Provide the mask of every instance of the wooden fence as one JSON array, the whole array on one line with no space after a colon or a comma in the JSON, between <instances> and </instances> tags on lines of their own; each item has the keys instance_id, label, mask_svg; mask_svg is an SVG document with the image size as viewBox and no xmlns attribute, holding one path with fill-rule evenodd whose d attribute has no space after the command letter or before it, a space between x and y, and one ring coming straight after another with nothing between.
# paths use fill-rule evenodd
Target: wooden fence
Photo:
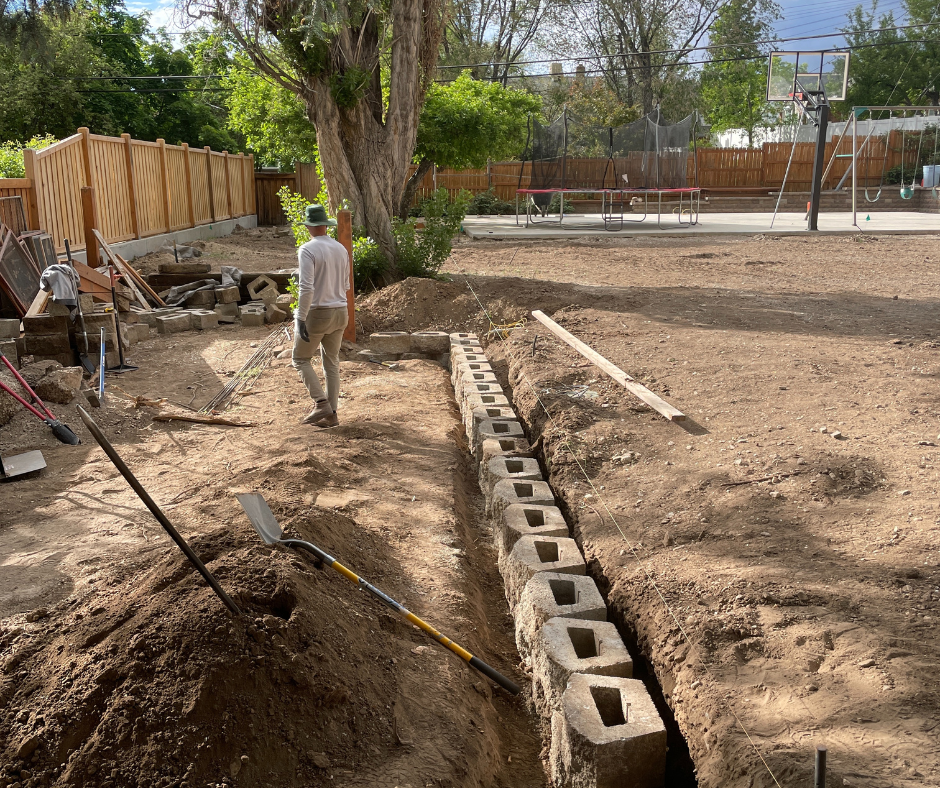
<instances>
[{"instance_id":1,"label":"wooden fence","mask_svg":"<svg viewBox=\"0 0 940 788\"><path fill-rule=\"evenodd\" d=\"M62 250L66 238L74 249L84 249L85 242L82 215L81 187L94 187L99 228L108 243L136 239L255 213L254 157L200 149L132 139L127 133L118 138L91 134L87 128L80 128L78 133L41 151L24 150L25 179L0 179L0 196L22 196L30 229L40 229L52 235L57 250Z\"/></svg>"},{"instance_id":2,"label":"wooden fence","mask_svg":"<svg viewBox=\"0 0 940 788\"><path fill-rule=\"evenodd\" d=\"M255 189L258 225L282 225L287 223L287 218L284 213L277 192L284 186L288 186L291 190L304 196L312 204L317 198L320 188L315 165L297 162L294 173L255 173Z\"/></svg>"},{"instance_id":3,"label":"wooden fence","mask_svg":"<svg viewBox=\"0 0 940 788\"><path fill-rule=\"evenodd\" d=\"M785 189L788 193L809 191L815 151L815 142L798 143L793 151L793 143L768 143L757 149L727 149L701 148L685 157L687 183L707 188L725 190L780 189L792 150L793 158ZM463 188L475 194L492 189L501 200L514 201L517 188L526 188L530 185L531 164L518 162L493 162L484 170L462 170L438 169L425 176L419 187L416 200L424 199L437 188L446 188L452 197ZM902 140L900 132L893 131L886 137L873 137L859 157L858 174L859 186L876 186L881 183L882 174L901 163ZM578 178L590 179L593 172L599 181L605 170L605 160L569 158L566 164L568 183ZM625 172L633 183L641 182L640 162L643 153L616 160L618 176ZM823 185L823 189L834 189L850 166L851 157L841 156L835 160ZM839 146L839 154L852 154L852 137L836 138L826 146L826 163ZM674 170L682 166L681 159L675 157L662 165ZM914 163L910 150L905 158L906 177L916 177L907 173L907 165ZM613 186L612 167L607 173L604 185Z\"/></svg>"}]
</instances>

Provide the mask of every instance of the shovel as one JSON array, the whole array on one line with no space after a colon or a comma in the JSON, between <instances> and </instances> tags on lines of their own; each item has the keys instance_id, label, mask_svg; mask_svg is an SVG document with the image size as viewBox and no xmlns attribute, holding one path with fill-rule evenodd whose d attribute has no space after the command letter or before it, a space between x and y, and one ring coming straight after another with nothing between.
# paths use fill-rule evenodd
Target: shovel
<instances>
[{"instance_id":1,"label":"shovel","mask_svg":"<svg viewBox=\"0 0 940 788\"><path fill-rule=\"evenodd\" d=\"M79 355L80 364L88 375L93 375L96 370L94 362L89 356L89 345L83 312L81 306L80 293L78 293L77 306L81 324L84 341L84 353L80 352ZM76 279L78 279L74 266L70 250L69 240L65 238L64 242L66 253L69 264Z\"/></svg>"},{"instance_id":2,"label":"shovel","mask_svg":"<svg viewBox=\"0 0 940 788\"><path fill-rule=\"evenodd\" d=\"M435 640L462 658L474 668L514 695L520 693L520 687L487 664L445 636L377 588L341 564L337 560L309 542L295 539L284 539L282 529L262 495L258 493L247 493L236 496L258 534L267 545L279 544L308 551L318 559L373 595L403 618L427 633Z\"/></svg>"},{"instance_id":3,"label":"shovel","mask_svg":"<svg viewBox=\"0 0 940 788\"><path fill-rule=\"evenodd\" d=\"M5 391L51 428L54 435L59 441L71 445L80 445L80 439L69 427L56 419L54 415L17 371L0 350L0 359L15 377L18 382L30 395L32 400L43 412L15 392L1 380L0 383L0 390Z\"/></svg>"},{"instance_id":4,"label":"shovel","mask_svg":"<svg viewBox=\"0 0 940 788\"><path fill-rule=\"evenodd\" d=\"M46 467L46 463L42 454L40 451L31 451L22 454L6 457L0 457L0 481L6 481L15 477L39 471Z\"/></svg>"}]
</instances>

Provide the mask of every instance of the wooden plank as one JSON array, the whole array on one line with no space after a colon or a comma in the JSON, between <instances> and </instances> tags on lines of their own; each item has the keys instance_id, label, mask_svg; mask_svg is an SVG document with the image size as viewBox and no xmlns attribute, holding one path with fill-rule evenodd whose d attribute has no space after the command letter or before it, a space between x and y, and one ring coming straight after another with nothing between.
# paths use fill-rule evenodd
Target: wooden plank
<instances>
[{"instance_id":1,"label":"wooden plank","mask_svg":"<svg viewBox=\"0 0 940 788\"><path fill-rule=\"evenodd\" d=\"M157 305L165 308L167 305L134 268L121 256L117 254L117 258L120 262L127 270L134 279L136 283L140 285L143 290L152 297Z\"/></svg>"},{"instance_id":2,"label":"wooden plank","mask_svg":"<svg viewBox=\"0 0 940 788\"><path fill-rule=\"evenodd\" d=\"M93 267L97 267L100 258L99 251L94 232L97 226L97 214L94 189L90 187L81 187L81 193L84 235L86 255L86 261Z\"/></svg>"},{"instance_id":3,"label":"wooden plank","mask_svg":"<svg viewBox=\"0 0 940 788\"><path fill-rule=\"evenodd\" d=\"M40 289L24 316L25 317L35 317L44 313L49 299L51 296L51 292L44 291Z\"/></svg>"},{"instance_id":4,"label":"wooden plank","mask_svg":"<svg viewBox=\"0 0 940 788\"><path fill-rule=\"evenodd\" d=\"M189 227L196 227L193 196L193 187L191 165L189 146L187 143L183 143L182 148L184 152L184 162L185 182L187 199Z\"/></svg>"},{"instance_id":5,"label":"wooden plank","mask_svg":"<svg viewBox=\"0 0 940 788\"><path fill-rule=\"evenodd\" d=\"M163 208L165 219L165 233L171 232L171 216L170 193L165 141L161 138L157 140L159 147L160 181L160 187L162 194Z\"/></svg>"},{"instance_id":6,"label":"wooden plank","mask_svg":"<svg viewBox=\"0 0 940 788\"><path fill-rule=\"evenodd\" d=\"M532 314L534 318L547 327L550 331L584 356L634 395L665 417L672 421L685 421L687 416L628 375L622 370L568 332L539 310L534 310Z\"/></svg>"},{"instance_id":7,"label":"wooden plank","mask_svg":"<svg viewBox=\"0 0 940 788\"><path fill-rule=\"evenodd\" d=\"M137 239L141 238L137 204L137 188L133 164L133 157L131 136L127 133L123 133L121 136L124 141L124 151L130 213L130 217L133 235Z\"/></svg>"},{"instance_id":8,"label":"wooden plank","mask_svg":"<svg viewBox=\"0 0 940 788\"><path fill-rule=\"evenodd\" d=\"M137 287L133 278L124 267L120 258L110 247L96 228L93 233L101 247L112 261L117 269L124 275L125 281L136 298L145 311L152 311L152 308Z\"/></svg>"}]
</instances>

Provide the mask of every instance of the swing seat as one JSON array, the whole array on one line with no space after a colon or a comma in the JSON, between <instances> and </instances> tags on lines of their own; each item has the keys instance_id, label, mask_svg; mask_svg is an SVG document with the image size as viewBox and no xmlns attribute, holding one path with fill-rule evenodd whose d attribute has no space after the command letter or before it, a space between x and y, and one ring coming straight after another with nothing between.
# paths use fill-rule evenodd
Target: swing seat
<instances>
[{"instance_id":1,"label":"swing seat","mask_svg":"<svg viewBox=\"0 0 940 788\"><path fill-rule=\"evenodd\" d=\"M900 195L902 199L907 200L912 199L914 192L913 188L909 186L902 186L900 190Z\"/></svg>"}]
</instances>

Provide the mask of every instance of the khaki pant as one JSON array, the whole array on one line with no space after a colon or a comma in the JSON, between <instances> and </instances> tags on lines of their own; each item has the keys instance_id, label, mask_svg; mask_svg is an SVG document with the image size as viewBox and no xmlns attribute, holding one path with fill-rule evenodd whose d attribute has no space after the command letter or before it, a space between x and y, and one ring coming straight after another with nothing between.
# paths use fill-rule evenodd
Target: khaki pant
<instances>
[{"instance_id":1,"label":"khaki pant","mask_svg":"<svg viewBox=\"0 0 940 788\"><path fill-rule=\"evenodd\" d=\"M309 342L302 341L298 333L295 337L292 353L292 365L298 372L311 397L316 401L328 399L333 410L337 411L339 388L339 355L344 331L348 321L347 306L331 308L311 308L307 314L306 325L309 336ZM319 345L327 390L326 396L310 360Z\"/></svg>"}]
</instances>

